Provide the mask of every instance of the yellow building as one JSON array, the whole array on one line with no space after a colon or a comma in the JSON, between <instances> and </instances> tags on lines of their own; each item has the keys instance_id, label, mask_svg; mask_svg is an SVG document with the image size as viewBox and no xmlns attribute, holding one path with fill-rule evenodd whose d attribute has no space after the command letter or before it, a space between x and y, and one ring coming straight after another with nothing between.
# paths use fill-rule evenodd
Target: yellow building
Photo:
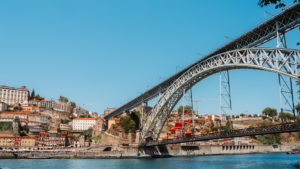
<instances>
[{"instance_id":1,"label":"yellow building","mask_svg":"<svg viewBox=\"0 0 300 169\"><path fill-rule=\"evenodd\" d=\"M21 146L35 146L35 137L33 136L22 136L21 139Z\"/></svg>"},{"instance_id":2,"label":"yellow building","mask_svg":"<svg viewBox=\"0 0 300 169\"><path fill-rule=\"evenodd\" d=\"M15 136L0 136L0 146L14 146L14 144Z\"/></svg>"},{"instance_id":3,"label":"yellow building","mask_svg":"<svg viewBox=\"0 0 300 169\"><path fill-rule=\"evenodd\" d=\"M108 120L108 129L113 125L111 124L115 124L119 123L120 119L121 118L112 118Z\"/></svg>"}]
</instances>

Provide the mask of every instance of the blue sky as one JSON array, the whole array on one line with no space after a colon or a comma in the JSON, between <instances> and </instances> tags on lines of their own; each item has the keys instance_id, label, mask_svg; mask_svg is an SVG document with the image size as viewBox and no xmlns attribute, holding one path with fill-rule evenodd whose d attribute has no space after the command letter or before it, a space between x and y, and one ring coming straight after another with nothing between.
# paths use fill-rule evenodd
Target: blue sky
<instances>
[{"instance_id":1,"label":"blue sky","mask_svg":"<svg viewBox=\"0 0 300 169\"><path fill-rule=\"evenodd\" d=\"M79 105L92 103L97 105L84 107L101 115L106 107L117 107L131 99L147 89L147 85L154 86L159 82L159 77L167 78L176 72L176 66L184 67L197 60L196 53L206 54L224 43L224 36L234 38L264 20L264 11L274 14L280 11L273 6L261 8L256 1L248 1L235 0L227 1L202 1L192 0L188 1L170 0L161 1L155 0L147 1L129 0L125 1L121 0L104 1L100 0L78 1L74 0L50 1L6 1L2 0L0 4L0 34L1 80L0 84L19 88L23 83L30 91L34 88L36 93L46 97L46 99L57 98L61 95L65 96ZM230 74L232 95L233 113L238 114L248 111L262 110L266 107L280 108L278 80L277 74L255 70L232 70ZM206 79L193 88L193 99L219 99L219 73ZM199 103L199 114L212 113L219 114L219 100ZM299 29L287 33L287 43L289 48L299 48L296 43L299 38ZM271 41L263 46L275 47L277 42ZM150 105L154 106L157 99L150 101ZM295 103L299 101L296 92ZM294 91L298 90L298 86L294 86Z\"/></svg>"}]
</instances>

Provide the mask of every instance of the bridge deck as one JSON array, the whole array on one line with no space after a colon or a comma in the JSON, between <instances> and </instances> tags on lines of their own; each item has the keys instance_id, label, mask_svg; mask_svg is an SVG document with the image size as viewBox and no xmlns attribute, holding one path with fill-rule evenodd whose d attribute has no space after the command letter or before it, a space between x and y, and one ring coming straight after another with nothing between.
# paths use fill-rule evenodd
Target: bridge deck
<instances>
[{"instance_id":1,"label":"bridge deck","mask_svg":"<svg viewBox=\"0 0 300 169\"><path fill-rule=\"evenodd\" d=\"M236 137L253 136L257 135L272 134L288 132L293 132L300 131L300 122L295 122L297 123L287 123L262 127L258 127L250 129L235 130L226 132L219 132L211 134L207 134L203 135L190 137L186 138L180 138L158 141L150 141L149 143L142 145L143 147L170 144L184 143L187 142L204 141L208 140L217 139L227 138Z\"/></svg>"},{"instance_id":2,"label":"bridge deck","mask_svg":"<svg viewBox=\"0 0 300 169\"><path fill-rule=\"evenodd\" d=\"M124 111L129 110L133 108L142 102L150 100L158 96L159 92L163 92L178 78L185 72L192 67L198 63L203 61L203 60L221 53L237 49L246 48L257 47L275 38L276 38L276 24L277 22L278 29L280 34L287 32L300 26L300 3L297 3L292 6L287 8L287 9L282 11L275 15L271 18L259 24L253 28L247 31L233 40L218 48L214 50L198 61L188 66L182 70L175 74L169 77L169 78L153 87L132 100L126 103L108 115L104 117L107 120L122 113Z\"/></svg>"}]
</instances>

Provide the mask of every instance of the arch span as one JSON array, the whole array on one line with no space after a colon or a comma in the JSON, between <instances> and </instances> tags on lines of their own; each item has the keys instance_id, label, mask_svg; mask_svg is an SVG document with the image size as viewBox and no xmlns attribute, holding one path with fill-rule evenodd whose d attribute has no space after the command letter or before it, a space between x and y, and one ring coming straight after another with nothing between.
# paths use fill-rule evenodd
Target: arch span
<instances>
[{"instance_id":1,"label":"arch span","mask_svg":"<svg viewBox=\"0 0 300 169\"><path fill-rule=\"evenodd\" d=\"M268 71L278 73L292 78L297 79L299 75L300 61L300 50L281 48L250 48L248 49L242 49L226 52L204 60L188 70L177 79L163 94L147 117L141 130L140 142L138 143L141 145L143 140L149 137L154 140L157 140L164 124L168 116L182 96L184 90L187 91L200 81L211 75L225 70L240 69L255 69Z\"/></svg>"}]
</instances>

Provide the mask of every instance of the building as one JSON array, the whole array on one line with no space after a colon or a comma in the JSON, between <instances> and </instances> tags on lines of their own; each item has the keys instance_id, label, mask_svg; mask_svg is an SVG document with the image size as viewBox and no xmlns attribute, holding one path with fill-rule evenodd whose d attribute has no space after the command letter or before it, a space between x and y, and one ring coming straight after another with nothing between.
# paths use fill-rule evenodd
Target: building
<instances>
[{"instance_id":1,"label":"building","mask_svg":"<svg viewBox=\"0 0 300 169\"><path fill-rule=\"evenodd\" d=\"M35 146L35 137L31 136L0 136L0 146Z\"/></svg>"},{"instance_id":2,"label":"building","mask_svg":"<svg viewBox=\"0 0 300 169\"><path fill-rule=\"evenodd\" d=\"M92 137L94 137L100 134L102 130L103 132L106 128L106 120L104 118L100 117L96 119L96 122L94 126L93 125L93 130Z\"/></svg>"},{"instance_id":3,"label":"building","mask_svg":"<svg viewBox=\"0 0 300 169\"><path fill-rule=\"evenodd\" d=\"M106 108L104 111L104 116L108 115L109 114L115 110L117 109L115 108Z\"/></svg>"},{"instance_id":4,"label":"building","mask_svg":"<svg viewBox=\"0 0 300 169\"><path fill-rule=\"evenodd\" d=\"M112 118L108 120L108 129L110 129L110 127L114 124L115 124L119 123L120 119L121 118Z\"/></svg>"},{"instance_id":5,"label":"building","mask_svg":"<svg viewBox=\"0 0 300 169\"><path fill-rule=\"evenodd\" d=\"M60 129L63 131L67 131L71 130L71 125L66 124L62 124L61 122L60 127Z\"/></svg>"},{"instance_id":6,"label":"building","mask_svg":"<svg viewBox=\"0 0 300 169\"><path fill-rule=\"evenodd\" d=\"M29 92L27 88L24 85L19 88L9 87L5 85L1 85L3 86L0 86L0 101L1 101L7 104L12 106L13 105L17 104L28 105Z\"/></svg>"},{"instance_id":7,"label":"building","mask_svg":"<svg viewBox=\"0 0 300 169\"><path fill-rule=\"evenodd\" d=\"M80 147L84 147L85 143L85 135L83 134L81 134L79 138L79 145Z\"/></svg>"},{"instance_id":8,"label":"building","mask_svg":"<svg viewBox=\"0 0 300 169\"><path fill-rule=\"evenodd\" d=\"M46 109L52 109L58 111L64 111L64 104L65 103L54 102L56 101L51 100L47 101L49 100L29 100L29 105L32 106L38 106L42 107ZM66 104L66 107L68 107L68 104ZM67 108L65 108L65 109L69 109Z\"/></svg>"},{"instance_id":9,"label":"building","mask_svg":"<svg viewBox=\"0 0 300 169\"><path fill-rule=\"evenodd\" d=\"M8 107L9 106L5 103L1 101L0 102L0 112L1 112L5 111Z\"/></svg>"},{"instance_id":10,"label":"building","mask_svg":"<svg viewBox=\"0 0 300 169\"><path fill-rule=\"evenodd\" d=\"M73 130L87 130L91 127L93 127L96 123L96 118L77 118L73 119Z\"/></svg>"}]
</instances>

